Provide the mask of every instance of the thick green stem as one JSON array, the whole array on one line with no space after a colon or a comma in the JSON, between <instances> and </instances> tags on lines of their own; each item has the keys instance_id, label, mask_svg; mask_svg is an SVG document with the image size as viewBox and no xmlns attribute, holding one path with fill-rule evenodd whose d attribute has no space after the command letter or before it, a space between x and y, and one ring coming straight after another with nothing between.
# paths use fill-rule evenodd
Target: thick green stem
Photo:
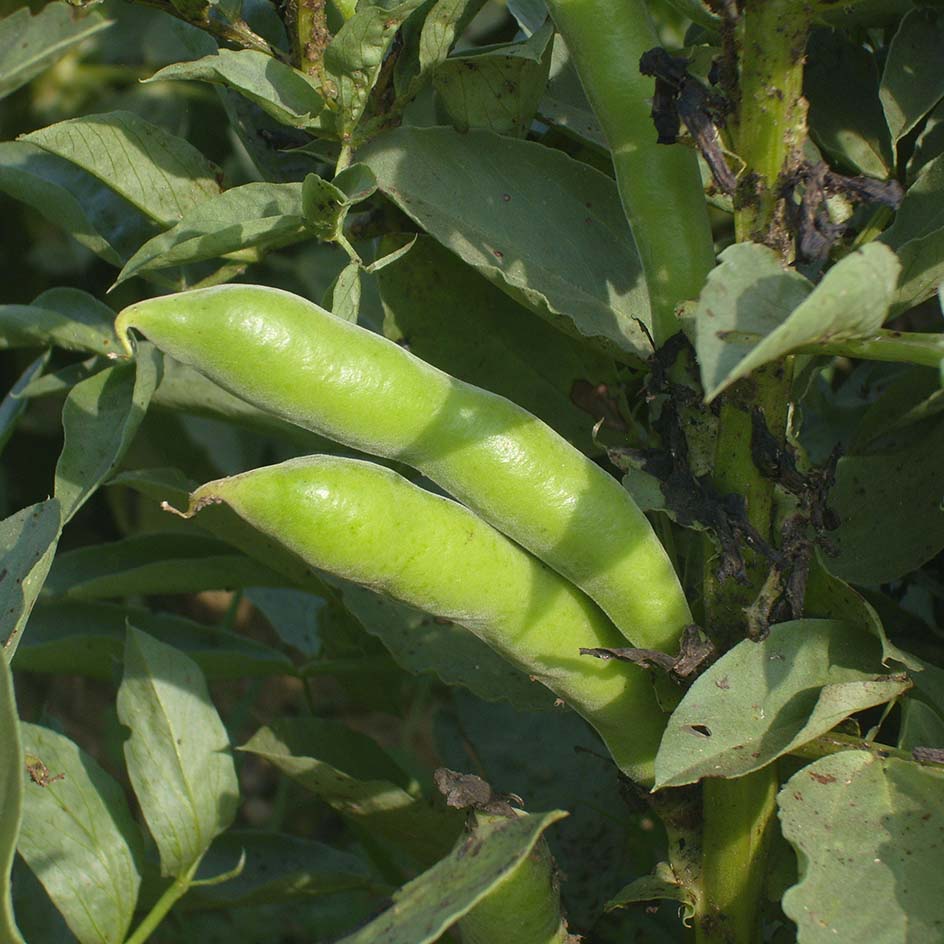
<instances>
[{"instance_id":1,"label":"thick green stem","mask_svg":"<svg viewBox=\"0 0 944 944\"><path fill-rule=\"evenodd\" d=\"M697 296L714 261L713 242L695 154L683 147L659 145L650 114L654 86L652 79L639 74L640 55L660 44L643 0L549 0L548 7L570 52L584 88L610 146L620 196L637 245L650 296L654 341L659 347L680 329L674 310L679 303Z\"/></svg>"},{"instance_id":2,"label":"thick green stem","mask_svg":"<svg viewBox=\"0 0 944 944\"><path fill-rule=\"evenodd\" d=\"M701 908L696 920L696 944L754 944L762 939L760 929L760 908L766 876L766 867L778 782L775 764L735 780L706 780L703 785L705 817L702 836Z\"/></svg>"},{"instance_id":3,"label":"thick green stem","mask_svg":"<svg viewBox=\"0 0 944 944\"><path fill-rule=\"evenodd\" d=\"M735 201L735 228L738 241L752 240L773 246L790 262L792 239L783 224L782 180L801 156L805 133L806 105L802 98L803 61L810 18L809 6L792 0L746 0L738 25L739 81L740 96L736 145L745 166ZM703 785L703 827L699 913L696 920L697 944L753 944L759 939L767 856L778 782L775 764L736 780L706 780ZM745 498L748 521L762 540L773 544L774 484L757 470L752 453L753 415L758 410L771 434L782 440L787 420L792 370L790 359L757 371L726 394L722 406L713 480L721 494L737 493ZM718 580L715 561L706 561L705 608L707 629L724 650L743 638L748 631L745 609L751 605L769 570L769 562L760 554L743 547L748 580L742 583Z\"/></svg>"},{"instance_id":4,"label":"thick green stem","mask_svg":"<svg viewBox=\"0 0 944 944\"><path fill-rule=\"evenodd\" d=\"M326 0L295 0L295 21L294 38L296 54L299 69L319 80L324 88L327 84L323 60L325 51L331 40L331 35L327 26L326 9Z\"/></svg>"}]
</instances>

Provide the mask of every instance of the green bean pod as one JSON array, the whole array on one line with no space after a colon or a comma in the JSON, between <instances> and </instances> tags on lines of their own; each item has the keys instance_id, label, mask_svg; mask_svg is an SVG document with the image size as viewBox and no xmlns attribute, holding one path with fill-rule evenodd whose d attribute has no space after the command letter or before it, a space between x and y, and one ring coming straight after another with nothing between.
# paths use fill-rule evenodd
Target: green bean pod
<instances>
[{"instance_id":1,"label":"green bean pod","mask_svg":"<svg viewBox=\"0 0 944 944\"><path fill-rule=\"evenodd\" d=\"M665 722L646 671L634 666L580 656L579 647L618 647L623 641L601 611L569 583L460 504L420 489L389 469L363 460L311 455L205 484L191 495L187 517L209 504L223 503L253 527L286 547L310 566L367 587L469 629L510 662L553 691L597 730L620 768L635 779L651 784L654 758Z\"/></svg>"},{"instance_id":2,"label":"green bean pod","mask_svg":"<svg viewBox=\"0 0 944 944\"><path fill-rule=\"evenodd\" d=\"M270 287L228 285L151 299L126 308L117 319L116 332L130 354L129 330L135 327L166 353L193 367L244 400L300 426L367 453L401 461L416 468L503 533L512 538L587 592L635 646L673 651L691 615L673 567L649 523L621 484L532 414L504 398L451 377L388 340L338 318L302 298Z\"/></svg>"},{"instance_id":3,"label":"green bean pod","mask_svg":"<svg viewBox=\"0 0 944 944\"><path fill-rule=\"evenodd\" d=\"M640 56L660 43L643 0L547 0L551 16L566 43L587 96L610 147L619 193L638 249L650 296L654 339L659 347L680 329L675 309L682 301L697 297L715 260L709 219L695 155L685 147L660 145L650 114L654 88L654 80L639 73Z\"/></svg>"},{"instance_id":4,"label":"green bean pod","mask_svg":"<svg viewBox=\"0 0 944 944\"><path fill-rule=\"evenodd\" d=\"M561 914L559 888L554 861L543 835L530 853L514 871L458 922L463 944L575 944L579 939L569 934L566 923ZM493 823L505 817L480 811L472 814L477 827ZM468 841L464 836L459 842Z\"/></svg>"}]
</instances>

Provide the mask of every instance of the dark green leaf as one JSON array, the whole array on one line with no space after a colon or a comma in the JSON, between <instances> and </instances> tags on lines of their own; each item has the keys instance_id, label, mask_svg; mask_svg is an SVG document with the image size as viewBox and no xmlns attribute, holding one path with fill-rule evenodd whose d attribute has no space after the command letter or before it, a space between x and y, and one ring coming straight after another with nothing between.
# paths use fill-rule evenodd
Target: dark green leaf
<instances>
[{"instance_id":1,"label":"dark green leaf","mask_svg":"<svg viewBox=\"0 0 944 944\"><path fill-rule=\"evenodd\" d=\"M529 39L521 43L473 50L447 58L433 70L433 84L448 121L461 133L473 128L483 128L502 134L524 138L547 85L550 56L549 43L553 35L553 27L549 22Z\"/></svg>"},{"instance_id":2,"label":"dark green leaf","mask_svg":"<svg viewBox=\"0 0 944 944\"><path fill-rule=\"evenodd\" d=\"M282 586L286 581L263 565L233 551L228 544L194 533L159 532L139 535L102 545L91 545L64 553L56 559L46 585L48 595L88 600L137 595L195 592L211 589L231 589L259 585Z\"/></svg>"},{"instance_id":3,"label":"dark green leaf","mask_svg":"<svg viewBox=\"0 0 944 944\"><path fill-rule=\"evenodd\" d=\"M898 741L899 748L910 751L917 747L944 748L944 717L928 704L913 697L909 697L902 700L902 717Z\"/></svg>"},{"instance_id":4,"label":"dark green leaf","mask_svg":"<svg viewBox=\"0 0 944 944\"><path fill-rule=\"evenodd\" d=\"M941 50L944 45L944 16L941 11L925 10L912 10L903 18L889 48L881 83L880 96L887 123L895 143L910 132L917 124L944 96L944 71L940 67Z\"/></svg>"},{"instance_id":5,"label":"dark green leaf","mask_svg":"<svg viewBox=\"0 0 944 944\"><path fill-rule=\"evenodd\" d=\"M160 377L162 356L152 345L139 345L135 361L115 364L73 387L63 408L64 445L56 468L55 493L61 504L63 525L70 520L95 491L109 476L127 451L145 414Z\"/></svg>"},{"instance_id":6,"label":"dark green leaf","mask_svg":"<svg viewBox=\"0 0 944 944\"><path fill-rule=\"evenodd\" d=\"M544 830L567 815L562 810L544 814L522 815L480 826L475 833L459 843L450 855L399 890L394 896L391 908L357 932L342 939L338 944L427 944L437 940L444 931L467 913L517 868L534 847Z\"/></svg>"},{"instance_id":7,"label":"dark green leaf","mask_svg":"<svg viewBox=\"0 0 944 944\"><path fill-rule=\"evenodd\" d=\"M61 529L61 513L58 500L54 498L25 508L0 523L0 558L3 562L0 581L0 638L7 663L12 660L20 641L21 634L51 566Z\"/></svg>"},{"instance_id":8,"label":"dark green leaf","mask_svg":"<svg viewBox=\"0 0 944 944\"><path fill-rule=\"evenodd\" d=\"M192 145L130 112L117 111L67 120L25 135L20 139L68 161L91 174L156 222L171 226L202 202L219 193L215 169Z\"/></svg>"},{"instance_id":9,"label":"dark green leaf","mask_svg":"<svg viewBox=\"0 0 944 944\"><path fill-rule=\"evenodd\" d=\"M378 884L364 863L351 853L340 851L322 843L287 834L245 830L229 830L214 842L201 863L196 880L209 879L230 869L245 854L245 864L239 875L223 883L193 887L179 905L182 910L227 909L249 905L269 905L284 902L299 902L316 897L354 889L372 889Z\"/></svg>"},{"instance_id":10,"label":"dark green leaf","mask_svg":"<svg viewBox=\"0 0 944 944\"><path fill-rule=\"evenodd\" d=\"M407 776L371 739L338 723L315 718L278 720L258 731L240 750L264 757L374 839L381 839L407 854L419 865L425 866L445 855L460 831L463 818L462 814L407 793Z\"/></svg>"},{"instance_id":11,"label":"dark green leaf","mask_svg":"<svg viewBox=\"0 0 944 944\"><path fill-rule=\"evenodd\" d=\"M335 240L340 234L349 204L347 195L331 182L327 181L315 174L308 174L303 182L302 197L302 208L305 224L321 240Z\"/></svg>"},{"instance_id":12,"label":"dark green leaf","mask_svg":"<svg viewBox=\"0 0 944 944\"><path fill-rule=\"evenodd\" d=\"M780 756L826 732L857 711L890 701L912 686L908 676L883 674L881 643L860 626L833 620L804 619L775 625L764 641L743 640L696 679L670 718L656 760L656 788L690 784L704 777L738 777L763 767Z\"/></svg>"},{"instance_id":13,"label":"dark green leaf","mask_svg":"<svg viewBox=\"0 0 944 944\"><path fill-rule=\"evenodd\" d=\"M126 645L124 675L117 697L118 719L132 731L124 746L128 774L144 816L160 854L162 875L180 877L196 866L215 837L231 825L238 805L239 787L226 730L208 694L204 678L195 663L184 654L129 626Z\"/></svg>"},{"instance_id":14,"label":"dark green leaf","mask_svg":"<svg viewBox=\"0 0 944 944\"><path fill-rule=\"evenodd\" d=\"M508 0L507 6L509 11L527 36L537 31L549 16L545 0Z\"/></svg>"},{"instance_id":15,"label":"dark green leaf","mask_svg":"<svg viewBox=\"0 0 944 944\"><path fill-rule=\"evenodd\" d=\"M0 659L0 807L3 811L0 821L0 935L10 944L25 944L14 919L10 880L21 822L23 799L23 772L24 759L19 730L19 724L12 676L6 659Z\"/></svg>"},{"instance_id":16,"label":"dark green leaf","mask_svg":"<svg viewBox=\"0 0 944 944\"><path fill-rule=\"evenodd\" d=\"M61 2L52 2L43 7L35 16L30 16L30 9L25 5L0 21L0 99L27 82L73 47L111 24L95 11L82 17L73 5Z\"/></svg>"},{"instance_id":17,"label":"dark green leaf","mask_svg":"<svg viewBox=\"0 0 944 944\"><path fill-rule=\"evenodd\" d=\"M944 547L944 511L941 506L940 470L944 459L944 423L939 422L920 439L891 452L873 455L853 455L842 457L837 468L836 483L830 494L830 503L840 522L839 529L831 534L839 554L828 559L827 566L836 576L856 584L873 585L897 579L921 566Z\"/></svg>"},{"instance_id":18,"label":"dark green leaf","mask_svg":"<svg viewBox=\"0 0 944 944\"><path fill-rule=\"evenodd\" d=\"M56 346L68 350L91 351L101 354L115 350L114 334L109 338L100 327L86 324L81 321L37 305L0 304L0 349Z\"/></svg>"},{"instance_id":19,"label":"dark green leaf","mask_svg":"<svg viewBox=\"0 0 944 944\"><path fill-rule=\"evenodd\" d=\"M882 760L870 752L847 751L821 759L797 772L784 786L778 797L783 833L797 851L800 862L800 880L783 898L784 911L799 927L800 941L818 944L828 942L866 940L880 944L921 944L938 940L944 921L944 885L939 865L941 835L944 829L944 777L940 772L893 758Z\"/></svg>"},{"instance_id":20,"label":"dark green leaf","mask_svg":"<svg viewBox=\"0 0 944 944\"><path fill-rule=\"evenodd\" d=\"M585 452L593 451L592 430L594 423L608 414L618 421L608 388L616 390L617 374L613 361L586 346L580 346L519 305L429 237L420 237L407 257L381 271L379 281L385 314L384 333L394 341L408 345L411 352L454 376L507 397L541 418ZM579 394L586 392L590 402L581 401ZM604 391L600 398L593 395L603 385Z\"/></svg>"},{"instance_id":21,"label":"dark green leaf","mask_svg":"<svg viewBox=\"0 0 944 944\"><path fill-rule=\"evenodd\" d=\"M653 874L642 877L625 886L611 899L605 905L607 911L617 910L632 905L657 900L666 900L675 901L685 906L686 919L690 919L695 914L696 904L691 890L680 884L674 872L667 863L660 863Z\"/></svg>"},{"instance_id":22,"label":"dark green leaf","mask_svg":"<svg viewBox=\"0 0 944 944\"><path fill-rule=\"evenodd\" d=\"M555 35L553 44L546 92L537 109L542 118L582 140L602 149L608 149L605 136L587 100L569 52L560 35Z\"/></svg>"},{"instance_id":23,"label":"dark green leaf","mask_svg":"<svg viewBox=\"0 0 944 944\"><path fill-rule=\"evenodd\" d=\"M70 364L58 370L47 373L37 377L29 383L22 393L24 399L39 398L67 393L81 382L93 376L109 366L110 361L98 356L94 356L84 361Z\"/></svg>"},{"instance_id":24,"label":"dark green leaf","mask_svg":"<svg viewBox=\"0 0 944 944\"><path fill-rule=\"evenodd\" d=\"M874 56L863 43L858 43L844 30L814 30L807 48L807 64L804 70L804 94L810 103L809 120L812 135L822 150L851 169L884 180L893 164L894 158L889 134L879 97L879 76Z\"/></svg>"},{"instance_id":25,"label":"dark green leaf","mask_svg":"<svg viewBox=\"0 0 944 944\"><path fill-rule=\"evenodd\" d=\"M155 638L186 653L209 679L247 678L294 674L294 668L286 655L258 641L218 628L203 625L179 616L112 604L80 601L41 602L31 613L28 632L17 654L17 667L27 671L83 675L110 681L122 656L126 630L129 621Z\"/></svg>"},{"instance_id":26,"label":"dark green leaf","mask_svg":"<svg viewBox=\"0 0 944 944\"><path fill-rule=\"evenodd\" d=\"M318 117L323 111L324 101L316 85L303 73L259 51L245 49L236 51L220 49L216 54L190 61L168 65L153 75L148 81L177 80L200 80L222 85L235 91L254 103L281 124L299 128L319 127Z\"/></svg>"},{"instance_id":27,"label":"dark green leaf","mask_svg":"<svg viewBox=\"0 0 944 944\"><path fill-rule=\"evenodd\" d=\"M0 454L13 434L18 421L27 407L28 400L22 396L24 391L37 376L41 374L48 361L48 352L44 352L26 367L17 379L9 391L0 402Z\"/></svg>"},{"instance_id":28,"label":"dark green leaf","mask_svg":"<svg viewBox=\"0 0 944 944\"><path fill-rule=\"evenodd\" d=\"M381 136L359 152L359 158L373 169L381 190L445 246L523 304L575 336L592 338L614 351L645 358L652 349L646 331L650 321L648 298L635 248L613 181L590 167L535 143L500 137L482 130L461 135L445 128L401 128ZM535 208L541 208L541 227L534 227ZM554 201L548 199L548 188L553 187Z\"/></svg>"},{"instance_id":29,"label":"dark green leaf","mask_svg":"<svg viewBox=\"0 0 944 944\"><path fill-rule=\"evenodd\" d=\"M96 762L69 739L45 727L23 723L21 732L27 763L24 779L24 806L18 849L60 912L80 944L122 944L134 914L140 883L140 864L143 858L142 838L128 808L121 788Z\"/></svg>"},{"instance_id":30,"label":"dark green leaf","mask_svg":"<svg viewBox=\"0 0 944 944\"><path fill-rule=\"evenodd\" d=\"M282 642L294 648L306 657L315 657L320 653L322 646L318 630L319 612L326 602L323 598L300 590L256 587L248 589L245 595L269 622Z\"/></svg>"},{"instance_id":31,"label":"dark green leaf","mask_svg":"<svg viewBox=\"0 0 944 944\"><path fill-rule=\"evenodd\" d=\"M302 217L301 200L302 185L298 183L280 184L252 183L233 188L207 200L188 212L178 224L144 244L127 263L116 280L116 285L134 276L153 270L222 257L232 253L251 251L246 260L255 261L257 256L307 238L308 234Z\"/></svg>"}]
</instances>

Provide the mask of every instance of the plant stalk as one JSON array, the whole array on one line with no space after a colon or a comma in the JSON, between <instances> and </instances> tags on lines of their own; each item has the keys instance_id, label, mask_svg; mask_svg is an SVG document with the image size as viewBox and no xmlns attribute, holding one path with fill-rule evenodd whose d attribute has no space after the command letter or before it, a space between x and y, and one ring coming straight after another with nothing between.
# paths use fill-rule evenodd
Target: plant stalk
<instances>
[{"instance_id":1,"label":"plant stalk","mask_svg":"<svg viewBox=\"0 0 944 944\"><path fill-rule=\"evenodd\" d=\"M738 241L754 241L774 247L788 264L792 258L792 236L785 224L781 182L801 155L806 133L806 105L802 98L803 62L811 14L807 5L791 0L747 0L735 28L738 52L740 101L736 132L736 149L745 166L735 197L735 230ZM761 939L761 915L768 852L778 784L776 764L735 780L709 779L703 782L701 893L696 925L696 944L752 944ZM785 436L792 377L792 358L757 371L729 391L722 403L713 479L718 492L744 496L748 520L762 540L773 543L774 484L755 467L752 451L753 414L759 410L770 433L781 441ZM748 635L746 612L769 572L769 561L749 548L743 549L747 581L719 580L709 553L705 575L705 619L710 634L723 651Z\"/></svg>"},{"instance_id":2,"label":"plant stalk","mask_svg":"<svg viewBox=\"0 0 944 944\"><path fill-rule=\"evenodd\" d=\"M189 889L200 863L199 858L185 873L175 879L160 897L132 934L126 939L125 944L144 944L180 898L184 896Z\"/></svg>"}]
</instances>

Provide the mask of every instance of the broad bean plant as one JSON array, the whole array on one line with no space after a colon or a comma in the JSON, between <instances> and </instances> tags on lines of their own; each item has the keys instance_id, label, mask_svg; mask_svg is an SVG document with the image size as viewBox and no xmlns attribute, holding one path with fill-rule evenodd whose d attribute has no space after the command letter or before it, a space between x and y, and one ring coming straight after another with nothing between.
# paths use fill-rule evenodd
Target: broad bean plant
<instances>
[{"instance_id":1,"label":"broad bean plant","mask_svg":"<svg viewBox=\"0 0 944 944\"><path fill-rule=\"evenodd\" d=\"M0 0L0 192L2 196L0 469L0 941L4 944L577 944L860 944L936 944L944 938L944 488L944 331L944 2L934 0L283 0Z\"/></svg>"}]
</instances>

